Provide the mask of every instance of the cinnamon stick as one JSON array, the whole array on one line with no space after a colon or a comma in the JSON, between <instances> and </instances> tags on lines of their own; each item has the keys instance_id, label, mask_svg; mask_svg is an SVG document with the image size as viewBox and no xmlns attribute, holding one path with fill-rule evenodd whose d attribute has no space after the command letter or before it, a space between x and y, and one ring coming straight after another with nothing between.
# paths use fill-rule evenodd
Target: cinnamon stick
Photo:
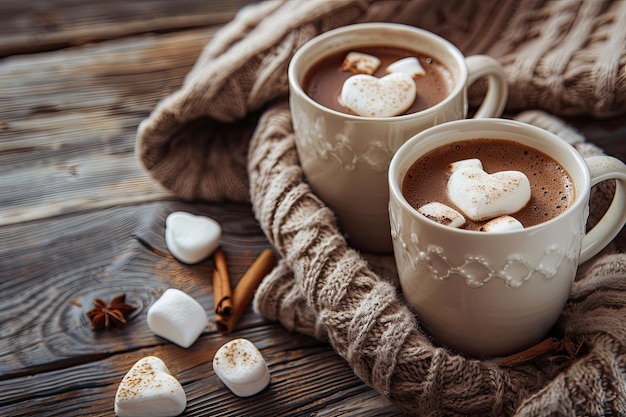
<instances>
[{"instance_id":1,"label":"cinnamon stick","mask_svg":"<svg viewBox=\"0 0 626 417\"><path fill-rule=\"evenodd\" d=\"M254 293L265 276L273 269L277 262L276 257L273 251L269 249L265 249L253 263L239 281L234 290L232 296L232 312L230 316L226 316L218 314L216 316L216 325L218 330L224 334L230 333L234 328L236 323L247 307L253 297Z\"/></svg>"},{"instance_id":2,"label":"cinnamon stick","mask_svg":"<svg viewBox=\"0 0 626 417\"><path fill-rule=\"evenodd\" d=\"M563 350L563 345L557 338L549 338L521 352L509 356L499 360L499 366L510 367L526 363L531 361L542 355L549 353L559 352Z\"/></svg>"},{"instance_id":3,"label":"cinnamon stick","mask_svg":"<svg viewBox=\"0 0 626 417\"><path fill-rule=\"evenodd\" d=\"M224 316L230 316L232 311L232 290L224 251L218 247L214 255L215 268L213 272L214 310L215 308L215 313Z\"/></svg>"}]
</instances>

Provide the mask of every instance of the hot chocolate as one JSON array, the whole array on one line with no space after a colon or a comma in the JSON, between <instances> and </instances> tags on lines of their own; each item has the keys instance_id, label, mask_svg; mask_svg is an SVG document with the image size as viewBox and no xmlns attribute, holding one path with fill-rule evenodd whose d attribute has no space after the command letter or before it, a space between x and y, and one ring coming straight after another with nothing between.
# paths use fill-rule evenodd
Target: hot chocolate
<instances>
[{"instance_id":1,"label":"hot chocolate","mask_svg":"<svg viewBox=\"0 0 626 417\"><path fill-rule=\"evenodd\" d=\"M375 47L355 47L332 54L315 63L307 72L302 83L304 91L313 99L324 106L343 113L356 114L341 102L340 95L344 84L346 80L360 70L345 64L346 57L352 52L363 54L380 59L380 63L371 75L380 79L389 74L389 66L405 58L416 58L425 74L413 77L416 89L416 98L408 108L401 114L408 114L418 112L428 108L440 102L448 96L453 86L452 76L448 69L434 58L418 52L396 47L379 46Z\"/></svg>"},{"instance_id":2,"label":"hot chocolate","mask_svg":"<svg viewBox=\"0 0 626 417\"><path fill-rule=\"evenodd\" d=\"M512 141L493 139L474 139L453 143L434 149L417 160L408 171L402 183L402 194L411 205L418 210L430 203L440 203L453 209L464 215L465 224L461 227L472 230L486 230L494 224L485 225L497 215L481 219L472 218L477 216L467 215L468 209L461 208L453 202L450 193L450 179L455 165L463 165L482 164L482 169L489 175L511 170L524 173L530 186L530 197L522 208L509 215L515 219L525 228L552 219L565 211L574 202L575 192L571 177L554 159L539 151ZM493 178L481 177L477 180L476 187L486 188L486 183ZM501 190L508 192L514 182L511 177ZM474 178L474 172L467 176Z\"/></svg>"}]
</instances>

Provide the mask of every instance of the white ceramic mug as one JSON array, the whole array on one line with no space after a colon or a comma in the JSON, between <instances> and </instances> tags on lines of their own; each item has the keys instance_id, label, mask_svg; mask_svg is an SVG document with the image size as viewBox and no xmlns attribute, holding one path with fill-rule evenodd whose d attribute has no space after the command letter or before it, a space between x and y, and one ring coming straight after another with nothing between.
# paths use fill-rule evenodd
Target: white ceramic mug
<instances>
[{"instance_id":1,"label":"white ceramic mug","mask_svg":"<svg viewBox=\"0 0 626 417\"><path fill-rule=\"evenodd\" d=\"M457 48L437 35L411 26L387 23L363 23L343 27L325 33L309 41L298 50L291 61L288 72L290 91L290 107L300 161L307 180L313 190L336 214L341 227L351 245L367 252L391 253L392 249L387 208L388 200L387 170L393 154L411 136L431 126L467 116L467 88L479 78L486 77L488 81L487 93L475 117L498 117L505 107L508 91L504 72L496 60L486 56L464 57ZM441 102L420 112L392 117L375 118L352 115L330 109L318 103L306 94L302 86L303 79L311 67L325 57L341 50L380 45L398 47L421 52L434 57L452 73L453 87L449 95Z\"/></svg>"},{"instance_id":2,"label":"white ceramic mug","mask_svg":"<svg viewBox=\"0 0 626 417\"><path fill-rule=\"evenodd\" d=\"M579 264L591 258L615 238L626 221L626 165L618 159L608 156L597 156L583 159L573 147L550 132L524 123L501 119L469 119L451 122L428 129L408 140L396 153L389 167L390 202L389 209L395 258L403 294L427 332L439 342L461 352L478 356L497 356L515 353L540 341L557 320L568 297ZM407 171L416 160L426 153L445 144L476 138L494 138L516 142L541 151L554 159L570 174L575 187L575 201L566 211L547 221L521 230L495 233L487 233L444 226L418 213L402 195L401 185ZM616 191L611 206L594 228L586 233L590 191L593 185L608 179L616 179Z\"/></svg>"}]
</instances>

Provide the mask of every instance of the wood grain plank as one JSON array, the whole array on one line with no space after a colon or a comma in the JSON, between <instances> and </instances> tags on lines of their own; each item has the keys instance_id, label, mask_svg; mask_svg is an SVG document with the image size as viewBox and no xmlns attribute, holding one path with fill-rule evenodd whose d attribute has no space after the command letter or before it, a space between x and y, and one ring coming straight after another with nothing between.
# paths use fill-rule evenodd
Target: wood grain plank
<instances>
[{"instance_id":1,"label":"wood grain plank","mask_svg":"<svg viewBox=\"0 0 626 417\"><path fill-rule=\"evenodd\" d=\"M179 288L193 296L207 309L211 322L207 331L215 331L211 274L213 266L212 257L197 265L185 265L168 256L164 240L165 217L171 212L180 209L214 218L222 225L223 233L221 244L228 257L230 275L234 285L260 252L269 245L247 205L192 205L176 202L168 202L121 207L2 228L0 255L4 277L0 284L0 305L4 306L0 326L0 374L4 379L14 375L64 367L70 363L79 363L103 352L117 352L162 343L161 339L153 335L143 319L148 307L169 287ZM109 299L122 292L127 293L127 301L140 307L131 316L127 328L104 332L94 332L89 329L86 313L92 308L91 302L94 297ZM237 325L244 327L264 321L258 315L248 315ZM158 250L149 251L141 241Z\"/></svg>"},{"instance_id":2,"label":"wood grain plank","mask_svg":"<svg viewBox=\"0 0 626 417\"><path fill-rule=\"evenodd\" d=\"M274 323L249 330L243 334L236 332L229 336L205 335L188 349L181 349L170 343L111 355L106 358L57 370L0 382L0 388L5 394L0 402L0 415L25 416L43 409L53 415L103 415L111 414L115 392L124 374L138 359L152 354L163 359L172 373L181 381L188 399L188 405L184 415L281 415L382 415L387 416L402 415L394 406L363 384L353 373L347 363L337 356L329 345L301 335L293 334ZM212 370L212 359L219 347L228 340L243 336L252 341L260 350L267 362L272 378L269 387L252 398L238 398L226 389Z\"/></svg>"},{"instance_id":3,"label":"wood grain plank","mask_svg":"<svg viewBox=\"0 0 626 417\"><path fill-rule=\"evenodd\" d=\"M267 243L247 204L201 205L171 201L88 212L4 227L0 231L7 244L0 247L3 272L12 271L0 284L0 305L4 306L0 324L0 415L22 416L35 415L46 409L46 415L111 415L116 388L126 371L141 357L152 354L160 356L185 387L189 402L185 415L366 415L374 409L377 415L402 415L397 409L361 382L328 344L287 330L256 315L249 309L232 334L222 337L211 324L191 348L183 349L151 333L145 321L146 308L168 287L180 288L193 295L213 317L210 273L213 266L211 257L198 265L186 266L162 254L167 251L163 237L165 216L173 210L185 210L214 217L223 227L222 245L228 258L233 286ZM237 398L225 388L212 371L211 359L222 344L236 337L246 337L257 345L266 359L273 378L270 387L252 398ZM124 328L96 333L89 330L85 314L93 297L109 298L125 291L128 301L140 306Z\"/></svg>"},{"instance_id":4,"label":"wood grain plank","mask_svg":"<svg viewBox=\"0 0 626 417\"><path fill-rule=\"evenodd\" d=\"M0 57L19 54L47 51L99 41L115 39L140 33L178 31L185 29L225 24L232 19L237 11L253 0L212 0L208 1L178 0L174 2L167 0L137 0L131 1L99 0L56 0L52 2L37 2L14 0L3 0L0 5Z\"/></svg>"},{"instance_id":5,"label":"wood grain plank","mask_svg":"<svg viewBox=\"0 0 626 417\"><path fill-rule=\"evenodd\" d=\"M180 85L204 46L215 35L216 27L159 35L149 34L47 53L9 57L0 61L0 90L2 99L3 122L15 123L14 119L40 113L45 114L61 111L112 108L121 114L138 111L149 112L157 101ZM29 130L29 123L16 126L19 132ZM40 127L36 131L41 131L41 124L35 124L34 128Z\"/></svg>"},{"instance_id":6,"label":"wood grain plank","mask_svg":"<svg viewBox=\"0 0 626 417\"><path fill-rule=\"evenodd\" d=\"M233 285L268 244L247 204L207 205L181 203L148 177L134 158L134 139L137 126L162 98L178 88L204 46L247 0L138 0L127 2L112 0L61 0L38 2L6 0L0 6L0 104L0 358L0 415L25 416L37 415L58 416L112 415L115 391L124 374L139 358L152 354L161 357L181 381L190 400L184 415L233 415L400 416L399 410L362 382L328 344L287 330L255 314L250 307L231 335L221 336L211 324L192 347L185 350L151 333L144 319L148 308L167 287L178 287L193 295L207 310L212 323L212 258L190 267L168 257L163 237L165 215L174 210L186 210L216 218L224 228L222 243L227 255ZM259 395L246 399L233 396L214 375L211 362L218 347L235 337L249 337L261 350L272 372L272 384ZM128 293L128 301L138 305L126 327L107 332L91 332L85 314L95 296L109 299L121 292ZM604 121L574 117L568 121L609 154L626 158L626 121L616 118ZM619 242L625 242L626 232L622 231Z\"/></svg>"},{"instance_id":7,"label":"wood grain plank","mask_svg":"<svg viewBox=\"0 0 626 417\"><path fill-rule=\"evenodd\" d=\"M0 225L33 220L93 208L105 208L115 205L172 198L171 193L152 180L139 165L134 153L136 128L161 98L178 88L202 48L215 32L212 28L158 36L149 35L75 49L7 59L0 62L0 173Z\"/></svg>"}]
</instances>

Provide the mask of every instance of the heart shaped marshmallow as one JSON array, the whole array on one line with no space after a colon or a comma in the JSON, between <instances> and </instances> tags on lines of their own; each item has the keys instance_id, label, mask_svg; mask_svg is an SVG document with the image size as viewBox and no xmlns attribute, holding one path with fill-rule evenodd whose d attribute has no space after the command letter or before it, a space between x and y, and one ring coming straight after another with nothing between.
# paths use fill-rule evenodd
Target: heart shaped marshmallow
<instances>
[{"instance_id":1,"label":"heart shaped marshmallow","mask_svg":"<svg viewBox=\"0 0 626 417\"><path fill-rule=\"evenodd\" d=\"M179 260L184 263L193 264L201 261L211 254L219 245L221 234L221 227L219 223L208 217L195 215L185 212L174 212L167 216L166 222L165 241L170 252Z\"/></svg>"},{"instance_id":2,"label":"heart shaped marshmallow","mask_svg":"<svg viewBox=\"0 0 626 417\"><path fill-rule=\"evenodd\" d=\"M488 174L481 168L471 163L456 163L451 165L452 172L447 184L448 195L451 200L466 216L475 221L479 221L517 212L527 204L531 196L530 182L524 173L517 171L504 171Z\"/></svg>"},{"instance_id":3,"label":"heart shaped marshmallow","mask_svg":"<svg viewBox=\"0 0 626 417\"><path fill-rule=\"evenodd\" d=\"M409 108L416 99L416 85L411 76L403 72L395 72L380 78L365 74L358 74L350 76L344 83L341 91L340 102L358 115L370 117L389 117L401 114Z\"/></svg>"},{"instance_id":4,"label":"heart shaped marshmallow","mask_svg":"<svg viewBox=\"0 0 626 417\"><path fill-rule=\"evenodd\" d=\"M124 377L121 382L116 393L114 409L116 416L121 417L148 416L159 417L178 416L185 410L187 400L185 393L179 381L171 375L164 362L156 356L148 356L137 361Z\"/></svg>"}]
</instances>

